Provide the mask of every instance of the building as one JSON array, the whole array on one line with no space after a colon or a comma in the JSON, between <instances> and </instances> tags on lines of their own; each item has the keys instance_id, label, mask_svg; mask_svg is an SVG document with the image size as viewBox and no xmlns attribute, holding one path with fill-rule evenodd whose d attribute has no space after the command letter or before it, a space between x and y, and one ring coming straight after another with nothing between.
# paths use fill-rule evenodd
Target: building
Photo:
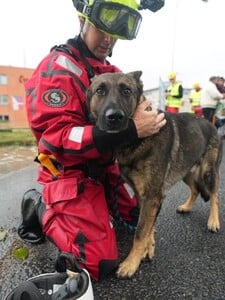
<instances>
[{"instance_id":1,"label":"building","mask_svg":"<svg viewBox=\"0 0 225 300\"><path fill-rule=\"evenodd\" d=\"M0 66L0 130L3 129L28 128L28 123L26 114L25 99L25 91L24 84L28 77L29 78L33 71L33 69L7 66Z\"/></svg>"},{"instance_id":2,"label":"building","mask_svg":"<svg viewBox=\"0 0 225 300\"><path fill-rule=\"evenodd\" d=\"M30 76L34 70L32 69L7 66L0 66L0 129L9 129L28 128L28 124L26 112L25 101L25 91L24 84ZM147 99L151 99L154 108L158 108L164 110L165 106L164 92L169 82L160 82L158 87L146 90L144 93ZM190 111L190 105L188 100L188 96L191 89L184 88L184 105L182 106L181 111Z\"/></svg>"}]
</instances>

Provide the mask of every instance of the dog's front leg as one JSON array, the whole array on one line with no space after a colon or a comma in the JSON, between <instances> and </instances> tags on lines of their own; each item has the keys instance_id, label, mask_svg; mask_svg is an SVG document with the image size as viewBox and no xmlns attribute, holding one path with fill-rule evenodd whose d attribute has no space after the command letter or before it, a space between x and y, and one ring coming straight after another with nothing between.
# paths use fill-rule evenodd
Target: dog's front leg
<instances>
[{"instance_id":1,"label":"dog's front leg","mask_svg":"<svg viewBox=\"0 0 225 300\"><path fill-rule=\"evenodd\" d=\"M160 197L156 197L150 200L145 200L141 203L140 212L137 228L134 238L133 243L132 249L127 257L119 266L117 273L117 277L131 277L135 273L139 266L142 259L147 255L151 258L153 258L154 254L155 243L154 238L154 225L159 211L161 206L162 199Z\"/></svg>"},{"instance_id":2,"label":"dog's front leg","mask_svg":"<svg viewBox=\"0 0 225 300\"><path fill-rule=\"evenodd\" d=\"M218 195L216 193L212 193L210 201L211 201L210 208L210 213L208 221L208 230L212 231L213 232L218 232L220 228L219 213L219 202Z\"/></svg>"}]
</instances>

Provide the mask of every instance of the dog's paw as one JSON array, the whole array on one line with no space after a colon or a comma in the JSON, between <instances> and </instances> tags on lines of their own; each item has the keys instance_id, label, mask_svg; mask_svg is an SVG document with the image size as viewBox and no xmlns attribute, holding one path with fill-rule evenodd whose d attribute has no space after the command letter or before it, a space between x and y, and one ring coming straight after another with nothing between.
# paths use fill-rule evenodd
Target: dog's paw
<instances>
[{"instance_id":1,"label":"dog's paw","mask_svg":"<svg viewBox=\"0 0 225 300\"><path fill-rule=\"evenodd\" d=\"M176 212L181 214L184 213L189 213L191 210L191 208L183 204L183 205L178 206L176 210Z\"/></svg>"},{"instance_id":2,"label":"dog's paw","mask_svg":"<svg viewBox=\"0 0 225 300\"><path fill-rule=\"evenodd\" d=\"M155 248L151 247L153 248L149 249L147 256L149 260L153 260L155 253Z\"/></svg>"},{"instance_id":3,"label":"dog's paw","mask_svg":"<svg viewBox=\"0 0 225 300\"><path fill-rule=\"evenodd\" d=\"M118 269L116 273L117 277L120 278L128 278L132 277L137 270L139 266L139 263L131 263L126 260L120 264Z\"/></svg>"},{"instance_id":4,"label":"dog's paw","mask_svg":"<svg viewBox=\"0 0 225 300\"><path fill-rule=\"evenodd\" d=\"M143 257L144 258L149 258L147 259L152 260L154 258L155 252L155 241L154 243L150 243L148 244L148 248L147 248Z\"/></svg>"},{"instance_id":5,"label":"dog's paw","mask_svg":"<svg viewBox=\"0 0 225 300\"><path fill-rule=\"evenodd\" d=\"M220 229L220 225L218 220L214 220L210 219L209 218L207 226L209 231L214 232L218 232Z\"/></svg>"}]
</instances>

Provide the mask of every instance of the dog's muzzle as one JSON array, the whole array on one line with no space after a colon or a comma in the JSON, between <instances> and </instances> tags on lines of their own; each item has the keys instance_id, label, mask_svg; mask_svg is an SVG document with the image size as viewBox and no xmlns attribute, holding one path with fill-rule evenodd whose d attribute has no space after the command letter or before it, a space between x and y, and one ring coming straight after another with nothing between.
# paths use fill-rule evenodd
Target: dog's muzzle
<instances>
[{"instance_id":1,"label":"dog's muzzle","mask_svg":"<svg viewBox=\"0 0 225 300\"><path fill-rule=\"evenodd\" d=\"M104 115L103 115L99 124L98 123L99 127L102 127L102 129L108 132L118 132L123 130L126 129L126 128L128 124L128 119L125 113L120 109L115 109L111 108L107 110L106 110Z\"/></svg>"}]
</instances>

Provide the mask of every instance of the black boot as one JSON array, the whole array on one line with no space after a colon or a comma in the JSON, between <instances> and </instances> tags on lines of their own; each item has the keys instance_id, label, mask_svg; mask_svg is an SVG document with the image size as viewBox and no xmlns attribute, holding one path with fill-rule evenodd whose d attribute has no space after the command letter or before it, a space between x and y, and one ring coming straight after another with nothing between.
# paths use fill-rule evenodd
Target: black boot
<instances>
[{"instance_id":1,"label":"black boot","mask_svg":"<svg viewBox=\"0 0 225 300\"><path fill-rule=\"evenodd\" d=\"M41 203L41 193L39 192L35 189L31 189L27 191L26 191L23 197L21 207L22 222L18 228L18 236L25 241L35 244L41 243L45 241L45 236L43 232L42 231L42 227L39 221L37 210Z\"/></svg>"}]
</instances>

